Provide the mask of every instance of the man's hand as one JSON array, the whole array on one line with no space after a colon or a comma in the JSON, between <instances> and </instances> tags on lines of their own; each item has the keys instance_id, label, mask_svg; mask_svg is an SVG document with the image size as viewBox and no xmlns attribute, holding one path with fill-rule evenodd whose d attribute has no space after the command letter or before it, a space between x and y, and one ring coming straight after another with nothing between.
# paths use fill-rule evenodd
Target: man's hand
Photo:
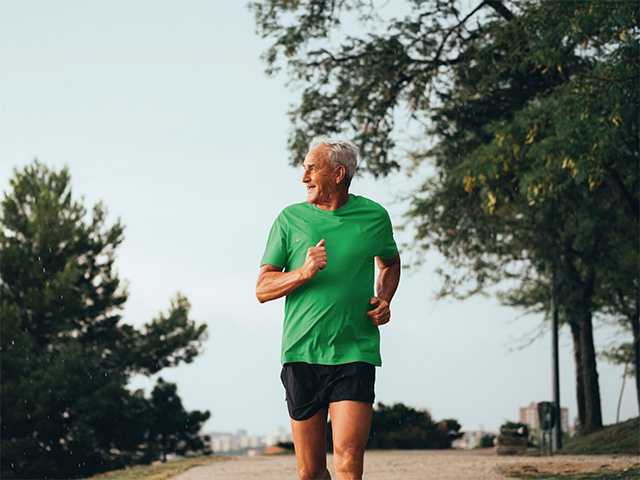
<instances>
[{"instance_id":1,"label":"man's hand","mask_svg":"<svg viewBox=\"0 0 640 480\"><path fill-rule=\"evenodd\" d=\"M376 305L375 308L367 312L367 314L371 319L372 323L377 326L385 324L389 322L391 317L390 308L389 302L385 300L378 297L372 297L369 304Z\"/></svg>"},{"instance_id":2,"label":"man's hand","mask_svg":"<svg viewBox=\"0 0 640 480\"><path fill-rule=\"evenodd\" d=\"M309 279L315 276L318 271L326 267L327 263L327 257L324 238L313 247L308 248L305 261L302 267L306 278Z\"/></svg>"},{"instance_id":3,"label":"man's hand","mask_svg":"<svg viewBox=\"0 0 640 480\"><path fill-rule=\"evenodd\" d=\"M284 272L282 266L274 266L269 264L261 265L260 272L256 285L256 297L261 303L285 296L308 281L327 265L327 256L325 246L325 241L323 238L313 247L308 248L304 264L295 270Z\"/></svg>"}]
</instances>

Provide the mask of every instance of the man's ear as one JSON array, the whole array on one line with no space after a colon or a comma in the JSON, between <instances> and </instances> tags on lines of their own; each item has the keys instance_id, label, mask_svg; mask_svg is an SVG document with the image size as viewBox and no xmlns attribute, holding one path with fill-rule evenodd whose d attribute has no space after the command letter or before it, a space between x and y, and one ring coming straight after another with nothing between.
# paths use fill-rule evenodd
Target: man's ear
<instances>
[{"instance_id":1,"label":"man's ear","mask_svg":"<svg viewBox=\"0 0 640 480\"><path fill-rule=\"evenodd\" d=\"M342 182L342 181L346 179L346 167L345 167L342 165L338 165L339 172L337 177L336 178L336 184L338 184Z\"/></svg>"}]
</instances>

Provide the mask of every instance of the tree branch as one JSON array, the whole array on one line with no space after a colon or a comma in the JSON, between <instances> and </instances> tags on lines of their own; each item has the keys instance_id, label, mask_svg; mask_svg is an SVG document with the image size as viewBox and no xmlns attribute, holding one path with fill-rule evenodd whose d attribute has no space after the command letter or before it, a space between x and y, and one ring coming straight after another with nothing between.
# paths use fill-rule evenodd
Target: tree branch
<instances>
[{"instance_id":1,"label":"tree branch","mask_svg":"<svg viewBox=\"0 0 640 480\"><path fill-rule=\"evenodd\" d=\"M485 4L491 7L499 14L508 21L513 20L514 14L510 10L505 7L501 0L484 0L483 4Z\"/></svg>"},{"instance_id":2,"label":"tree branch","mask_svg":"<svg viewBox=\"0 0 640 480\"><path fill-rule=\"evenodd\" d=\"M485 0L474 9L468 14L456 25L448 30L448 31L442 40L438 49L433 59L430 63L435 63L439 61L440 55L450 35L459 28L472 16L484 6L487 1Z\"/></svg>"}]
</instances>

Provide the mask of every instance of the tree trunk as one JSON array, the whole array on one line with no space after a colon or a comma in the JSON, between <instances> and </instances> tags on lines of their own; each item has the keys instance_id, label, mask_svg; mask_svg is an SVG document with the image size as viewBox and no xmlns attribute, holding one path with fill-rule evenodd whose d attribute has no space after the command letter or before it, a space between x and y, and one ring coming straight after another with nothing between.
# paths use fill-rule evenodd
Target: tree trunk
<instances>
[{"instance_id":1,"label":"tree trunk","mask_svg":"<svg viewBox=\"0 0 640 480\"><path fill-rule=\"evenodd\" d=\"M582 383L578 380L577 389L580 429L580 434L585 434L602 429L602 414L596 356L593 334L592 314L593 310L593 298L596 282L596 270L592 267L586 269L584 277L580 274L575 262L568 256L572 260L566 263L565 272L569 290L567 292L567 320L571 326L576 354L576 363L581 365L577 369L577 377L581 377ZM599 238L596 234L591 254L595 255L599 246ZM580 406L580 399L584 402Z\"/></svg>"},{"instance_id":2,"label":"tree trunk","mask_svg":"<svg viewBox=\"0 0 640 480\"><path fill-rule=\"evenodd\" d=\"M584 397L585 405L585 422L581 433L587 433L602 429L602 415L595 347L594 345L591 312L586 310L583 314L583 320L581 325L580 338L583 366Z\"/></svg>"},{"instance_id":3,"label":"tree trunk","mask_svg":"<svg viewBox=\"0 0 640 480\"><path fill-rule=\"evenodd\" d=\"M584 393L584 383L582 354L582 350L580 338L581 326L575 322L569 322L573 343L576 381L576 391L578 414L578 422L577 429L579 433L581 433L586 420L586 415Z\"/></svg>"},{"instance_id":4,"label":"tree trunk","mask_svg":"<svg viewBox=\"0 0 640 480\"><path fill-rule=\"evenodd\" d=\"M638 407L638 413L640 416L640 296L636 300L636 306L635 313L631 319L633 338L633 353L634 351L633 359L635 370L635 382Z\"/></svg>"}]
</instances>

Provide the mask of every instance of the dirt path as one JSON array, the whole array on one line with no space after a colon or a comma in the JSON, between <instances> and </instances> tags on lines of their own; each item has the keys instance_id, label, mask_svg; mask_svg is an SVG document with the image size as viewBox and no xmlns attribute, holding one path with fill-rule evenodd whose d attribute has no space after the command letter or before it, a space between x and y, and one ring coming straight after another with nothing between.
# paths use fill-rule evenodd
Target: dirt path
<instances>
[{"instance_id":1,"label":"dirt path","mask_svg":"<svg viewBox=\"0 0 640 480\"><path fill-rule=\"evenodd\" d=\"M607 469L621 470L634 465L640 466L639 457L587 456L526 457L499 457L490 451L396 451L368 451L365 455L365 463L364 480L495 480L509 478L501 473L505 469L517 469L524 472L555 472L574 473ZM282 456L232 457L230 460L193 468L174 478L173 480L240 480L249 479L272 480L297 480L295 456ZM328 455L328 465L333 478L336 479L332 464L332 455Z\"/></svg>"}]
</instances>

